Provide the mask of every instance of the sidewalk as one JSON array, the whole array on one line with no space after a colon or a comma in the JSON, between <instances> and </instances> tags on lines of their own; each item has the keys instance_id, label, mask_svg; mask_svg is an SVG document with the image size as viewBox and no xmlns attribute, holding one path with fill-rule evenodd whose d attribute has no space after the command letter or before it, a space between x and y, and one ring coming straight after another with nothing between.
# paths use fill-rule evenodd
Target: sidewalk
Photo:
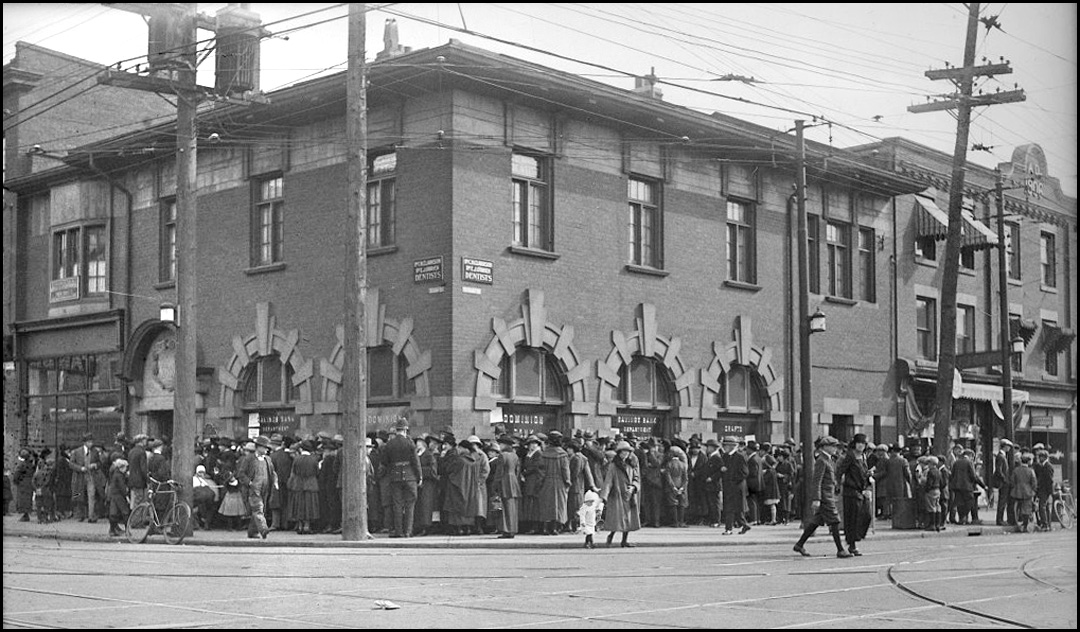
<instances>
[{"instance_id":1,"label":"sidewalk","mask_svg":"<svg viewBox=\"0 0 1080 632\"><path fill-rule=\"evenodd\" d=\"M417 549L530 549L581 548L585 536L577 534L564 534L556 536L520 535L513 539L497 539L495 535L467 536L445 536L441 535L391 539L385 534L375 534L370 540L346 541L339 534L298 535L291 531L272 531L266 540L247 538L246 531L197 530L181 544L192 546L369 548ZM746 534L722 535L723 530L700 526L684 528L645 528L630 534L630 542L642 548L758 545L762 544L791 545L799 538L800 530L798 523L772 526L755 526ZM3 517L3 537L26 537L70 541L127 543L127 539L108 536L108 521L103 519L94 524L69 520L40 525L34 518L29 522L19 522L18 514ZM965 526L948 525L945 531L936 533L919 530L894 530L889 522L878 520L866 539L866 548L873 548L875 542L892 540L931 539L1011 534L1012 528L989 524ZM832 550L827 528L821 527L812 541L819 548ZM148 543L165 544L162 535L150 536ZM593 537L602 549L606 532Z\"/></svg>"}]
</instances>

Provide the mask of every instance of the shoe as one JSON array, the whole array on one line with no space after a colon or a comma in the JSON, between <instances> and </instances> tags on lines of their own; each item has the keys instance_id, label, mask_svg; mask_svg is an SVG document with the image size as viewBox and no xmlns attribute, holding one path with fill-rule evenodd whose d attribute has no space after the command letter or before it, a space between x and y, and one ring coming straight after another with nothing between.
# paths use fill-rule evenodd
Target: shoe
<instances>
[{"instance_id":1,"label":"shoe","mask_svg":"<svg viewBox=\"0 0 1080 632\"><path fill-rule=\"evenodd\" d=\"M751 529L750 525L744 525L740 531L740 535L746 533L751 530Z\"/></svg>"},{"instance_id":2,"label":"shoe","mask_svg":"<svg viewBox=\"0 0 1080 632\"><path fill-rule=\"evenodd\" d=\"M96 518L94 519L88 519L87 522L93 524L97 523L98 521Z\"/></svg>"},{"instance_id":3,"label":"shoe","mask_svg":"<svg viewBox=\"0 0 1080 632\"><path fill-rule=\"evenodd\" d=\"M623 548L636 548L636 545L626 541L620 543L620 547Z\"/></svg>"},{"instance_id":4,"label":"shoe","mask_svg":"<svg viewBox=\"0 0 1080 632\"><path fill-rule=\"evenodd\" d=\"M261 531L260 535L263 540L266 540L270 531L270 529L265 529Z\"/></svg>"},{"instance_id":5,"label":"shoe","mask_svg":"<svg viewBox=\"0 0 1080 632\"><path fill-rule=\"evenodd\" d=\"M845 550L842 549L837 551L836 557L839 558L850 558L855 556L851 553Z\"/></svg>"},{"instance_id":6,"label":"shoe","mask_svg":"<svg viewBox=\"0 0 1080 632\"><path fill-rule=\"evenodd\" d=\"M862 554L857 548L853 547L852 546L849 550L849 551L851 555L857 557L862 556Z\"/></svg>"},{"instance_id":7,"label":"shoe","mask_svg":"<svg viewBox=\"0 0 1080 632\"><path fill-rule=\"evenodd\" d=\"M796 544L792 549L799 554L804 557L811 557L811 555L806 551L802 545Z\"/></svg>"},{"instance_id":8,"label":"shoe","mask_svg":"<svg viewBox=\"0 0 1080 632\"><path fill-rule=\"evenodd\" d=\"M258 539L261 537L257 534L248 534L247 537L249 539Z\"/></svg>"},{"instance_id":9,"label":"shoe","mask_svg":"<svg viewBox=\"0 0 1080 632\"><path fill-rule=\"evenodd\" d=\"M25 514L19 519L19 522L29 522L30 520L29 516Z\"/></svg>"},{"instance_id":10,"label":"shoe","mask_svg":"<svg viewBox=\"0 0 1080 632\"><path fill-rule=\"evenodd\" d=\"M513 534L507 533L503 533L499 535L498 534L497 539L512 539L516 536Z\"/></svg>"},{"instance_id":11,"label":"shoe","mask_svg":"<svg viewBox=\"0 0 1080 632\"><path fill-rule=\"evenodd\" d=\"M733 533L734 532L730 530L726 530L724 531L723 531L722 535L732 535Z\"/></svg>"},{"instance_id":12,"label":"shoe","mask_svg":"<svg viewBox=\"0 0 1080 632\"><path fill-rule=\"evenodd\" d=\"M334 535L338 535L342 533L342 529L340 528L336 528L328 532Z\"/></svg>"}]
</instances>

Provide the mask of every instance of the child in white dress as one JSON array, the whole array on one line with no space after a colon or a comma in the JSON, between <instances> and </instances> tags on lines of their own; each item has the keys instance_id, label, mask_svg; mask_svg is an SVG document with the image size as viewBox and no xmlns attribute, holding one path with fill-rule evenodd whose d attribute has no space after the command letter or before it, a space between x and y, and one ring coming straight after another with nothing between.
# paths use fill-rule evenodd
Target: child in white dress
<instances>
[{"instance_id":1,"label":"child in white dress","mask_svg":"<svg viewBox=\"0 0 1080 632\"><path fill-rule=\"evenodd\" d=\"M586 535L584 547L591 549L595 548L593 541L593 536L596 531L598 522L603 510L603 504L596 492L590 490L585 493L583 503L578 510L578 517L581 531Z\"/></svg>"}]
</instances>

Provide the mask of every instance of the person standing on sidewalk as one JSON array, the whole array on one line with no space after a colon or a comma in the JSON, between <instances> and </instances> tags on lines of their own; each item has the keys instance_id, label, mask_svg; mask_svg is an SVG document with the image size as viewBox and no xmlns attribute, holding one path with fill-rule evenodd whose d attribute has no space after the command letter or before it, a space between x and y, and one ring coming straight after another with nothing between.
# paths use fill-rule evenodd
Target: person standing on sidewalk
<instances>
[{"instance_id":1,"label":"person standing on sidewalk","mask_svg":"<svg viewBox=\"0 0 1080 632\"><path fill-rule=\"evenodd\" d=\"M703 472L706 500L705 524L714 528L719 527L720 519L720 496L721 492L723 459L719 444L716 439L711 438L706 441L706 462Z\"/></svg>"},{"instance_id":2,"label":"person standing on sidewalk","mask_svg":"<svg viewBox=\"0 0 1080 632\"><path fill-rule=\"evenodd\" d=\"M1012 473L1015 466L1013 450L1014 445L1010 440L1002 438L999 442L999 449L994 458L994 466L992 478L993 485L997 492L997 505L996 524L1001 527L1006 523L1015 527L1016 523L1014 504L1012 500L1011 487Z\"/></svg>"},{"instance_id":3,"label":"person standing on sidewalk","mask_svg":"<svg viewBox=\"0 0 1080 632\"><path fill-rule=\"evenodd\" d=\"M817 457L815 461L813 480L808 482L806 490L812 500L811 509L813 514L798 541L793 547L794 551L805 557L811 556L803 547L819 526L828 526L837 550L836 557L841 558L849 558L853 555L844 549L841 542L835 496L836 478L834 461L840 441L830 436L823 436L817 440Z\"/></svg>"},{"instance_id":4,"label":"person standing on sidewalk","mask_svg":"<svg viewBox=\"0 0 1080 632\"><path fill-rule=\"evenodd\" d=\"M408 439L409 422L404 416L398 419L394 427L394 433L380 452L384 470L388 472L390 492L392 499L392 520L388 521L391 528L390 538L411 538L418 487L423 478L420 460L412 441Z\"/></svg>"},{"instance_id":5,"label":"person standing on sidewalk","mask_svg":"<svg viewBox=\"0 0 1080 632\"><path fill-rule=\"evenodd\" d=\"M71 463L74 472L71 485L73 502L77 498L76 514L80 516L78 520L93 523L97 521L96 507L97 503L97 477L103 477L104 473L100 472L101 462L101 453L94 445L93 434L88 432L82 436L83 445L72 450Z\"/></svg>"},{"instance_id":6,"label":"person standing on sidewalk","mask_svg":"<svg viewBox=\"0 0 1080 632\"><path fill-rule=\"evenodd\" d=\"M738 449L738 439L734 436L725 436L722 441L722 448L720 473L722 485L722 505L725 529L722 535L731 535L734 526L741 525L740 534L744 534L752 528L746 521L747 499L747 487L748 465L746 457Z\"/></svg>"},{"instance_id":7,"label":"person standing on sidewalk","mask_svg":"<svg viewBox=\"0 0 1080 632\"><path fill-rule=\"evenodd\" d=\"M128 469L129 507L133 509L147 499L148 472L148 459L146 449L149 439L148 435L140 433L133 438L133 444L127 453Z\"/></svg>"},{"instance_id":8,"label":"person standing on sidewalk","mask_svg":"<svg viewBox=\"0 0 1080 632\"><path fill-rule=\"evenodd\" d=\"M1035 446L1035 462L1032 467L1036 475L1037 486L1036 491L1037 517L1038 531L1051 531L1051 497L1053 493L1054 479L1054 469L1049 460L1049 453L1040 443Z\"/></svg>"},{"instance_id":9,"label":"person standing on sidewalk","mask_svg":"<svg viewBox=\"0 0 1080 632\"><path fill-rule=\"evenodd\" d=\"M641 526L639 510L640 487L640 477L639 464L628 441L619 441L615 447L616 456L603 482L600 497L605 506L604 521L604 529L608 531L607 546L611 546L616 531L622 531L621 548L635 547L628 540L629 532L639 530Z\"/></svg>"},{"instance_id":10,"label":"person standing on sidewalk","mask_svg":"<svg viewBox=\"0 0 1080 632\"><path fill-rule=\"evenodd\" d=\"M120 525L126 525L130 510L129 503L128 473L129 465L127 461L121 458L113 461L110 471L109 483L107 489L108 502L109 536L120 536L125 535Z\"/></svg>"},{"instance_id":11,"label":"person standing on sidewalk","mask_svg":"<svg viewBox=\"0 0 1080 632\"><path fill-rule=\"evenodd\" d=\"M502 435L497 439L501 452L494 465L495 479L492 489L493 493L501 499L503 509L498 527L499 533L498 539L513 539L519 530L519 504L521 496L521 465L515 447L514 439L507 435Z\"/></svg>"},{"instance_id":12,"label":"person standing on sidewalk","mask_svg":"<svg viewBox=\"0 0 1080 632\"><path fill-rule=\"evenodd\" d=\"M862 556L857 547L857 542L865 537L866 530L863 525L869 512L869 470L866 463L865 451L867 439L865 434L857 433L849 443L849 450L837 466L836 475L842 482L843 526L845 539L850 553L855 556Z\"/></svg>"},{"instance_id":13,"label":"person standing on sidewalk","mask_svg":"<svg viewBox=\"0 0 1080 632\"><path fill-rule=\"evenodd\" d=\"M1023 452L1020 457L1020 464L1016 466L1011 475L1010 483L1011 499L1015 505L1016 519L1016 532L1027 532L1033 512L1034 500L1037 487L1037 477L1031 466L1033 461L1032 454L1028 452Z\"/></svg>"}]
</instances>

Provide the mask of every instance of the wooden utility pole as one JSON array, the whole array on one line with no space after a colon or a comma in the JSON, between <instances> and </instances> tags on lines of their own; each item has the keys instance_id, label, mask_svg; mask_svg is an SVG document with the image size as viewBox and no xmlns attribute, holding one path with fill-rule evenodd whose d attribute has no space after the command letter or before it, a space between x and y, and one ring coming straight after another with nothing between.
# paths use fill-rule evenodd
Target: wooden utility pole
<instances>
[{"instance_id":1,"label":"wooden utility pole","mask_svg":"<svg viewBox=\"0 0 1080 632\"><path fill-rule=\"evenodd\" d=\"M943 266L942 284L940 298L941 306L936 407L933 450L941 452L948 448L951 432L952 394L956 364L956 301L963 222L962 212L967 150L972 106L1025 100L1022 91L972 96L975 77L1010 73L1011 69L1006 62L975 67L975 59L980 3L970 3L963 67L927 71L926 76L931 79L949 79L957 85L960 93L942 101L909 107L909 111L916 113L947 109L957 109L957 130L954 148L948 212L949 220Z\"/></svg>"},{"instance_id":2,"label":"wooden utility pole","mask_svg":"<svg viewBox=\"0 0 1080 632\"><path fill-rule=\"evenodd\" d=\"M808 483L813 480L814 457L813 440L810 341L809 284L808 222L806 206L806 186L804 120L796 120L796 188L798 280L799 295L798 302L798 324L800 356L800 438L802 445L802 479ZM807 492L804 496L804 504L802 513L804 526L813 518L811 494Z\"/></svg>"},{"instance_id":3,"label":"wooden utility pole","mask_svg":"<svg viewBox=\"0 0 1080 632\"><path fill-rule=\"evenodd\" d=\"M365 304L367 291L366 226L365 220L367 167L366 144L366 16L364 3L350 3L347 65L347 175L348 181L346 271L344 293L345 319L344 327L343 418L345 445L343 503L344 509L342 535L343 540L354 541L370 538L367 521L366 469L366 417L367 382L366 375L367 343Z\"/></svg>"},{"instance_id":4,"label":"wooden utility pole","mask_svg":"<svg viewBox=\"0 0 1080 632\"><path fill-rule=\"evenodd\" d=\"M1000 358L1002 374L1003 405L1002 410L1005 431L1004 438L1014 440L1012 359L1010 321L1008 298L1008 262L1004 206L1004 175L999 167L996 171L995 198L997 215L999 296L1000 324Z\"/></svg>"}]
</instances>

